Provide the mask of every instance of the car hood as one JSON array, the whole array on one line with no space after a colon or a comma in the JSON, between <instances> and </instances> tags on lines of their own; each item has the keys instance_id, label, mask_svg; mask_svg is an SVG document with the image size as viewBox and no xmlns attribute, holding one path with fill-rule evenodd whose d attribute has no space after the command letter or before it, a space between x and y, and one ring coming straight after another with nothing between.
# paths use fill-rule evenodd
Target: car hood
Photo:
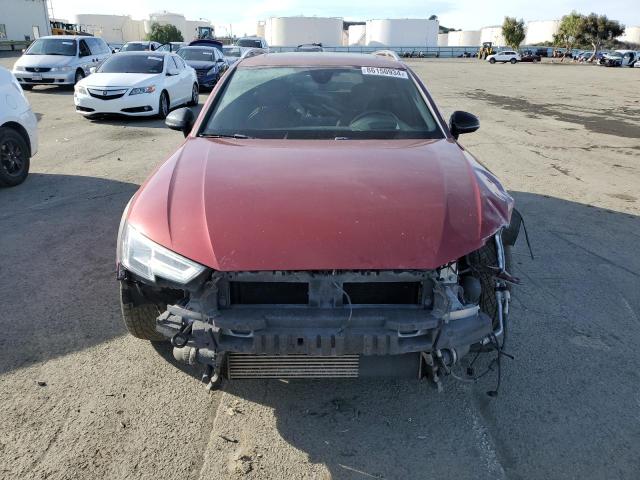
<instances>
[{"instance_id":1,"label":"car hood","mask_svg":"<svg viewBox=\"0 0 640 480\"><path fill-rule=\"evenodd\" d=\"M96 87L100 88L105 87L128 87L145 86L162 76L161 74L126 73L125 73L96 73L89 76L81 81L82 86L89 87Z\"/></svg>"},{"instance_id":2,"label":"car hood","mask_svg":"<svg viewBox=\"0 0 640 480\"><path fill-rule=\"evenodd\" d=\"M27 67L60 67L70 64L75 57L58 55L24 55L16 62L16 66Z\"/></svg>"},{"instance_id":3,"label":"car hood","mask_svg":"<svg viewBox=\"0 0 640 480\"><path fill-rule=\"evenodd\" d=\"M187 62L186 60L187 65L195 69L210 69L215 66L215 62L207 61L188 60Z\"/></svg>"},{"instance_id":4,"label":"car hood","mask_svg":"<svg viewBox=\"0 0 640 480\"><path fill-rule=\"evenodd\" d=\"M191 138L152 175L136 194L129 209L128 222L156 242L188 258L220 271L299 270L434 269L481 247L489 236L509 223L513 201L494 176L481 166L452 140L362 141L239 140Z\"/></svg>"}]
</instances>

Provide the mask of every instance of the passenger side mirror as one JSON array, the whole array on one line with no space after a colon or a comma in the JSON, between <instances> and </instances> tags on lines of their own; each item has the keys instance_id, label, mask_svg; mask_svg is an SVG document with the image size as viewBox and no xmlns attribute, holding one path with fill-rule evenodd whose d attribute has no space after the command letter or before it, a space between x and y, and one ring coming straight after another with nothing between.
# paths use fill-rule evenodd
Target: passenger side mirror
<instances>
[{"instance_id":1,"label":"passenger side mirror","mask_svg":"<svg viewBox=\"0 0 640 480\"><path fill-rule=\"evenodd\" d=\"M450 131L454 138L457 140L460 134L472 133L479 129L479 119L474 115L470 113L462 111L456 111L450 116L449 127Z\"/></svg>"},{"instance_id":2,"label":"passenger side mirror","mask_svg":"<svg viewBox=\"0 0 640 480\"><path fill-rule=\"evenodd\" d=\"M170 67L167 72L167 76L174 76L179 75L179 71L178 69L174 67Z\"/></svg>"},{"instance_id":3,"label":"passenger side mirror","mask_svg":"<svg viewBox=\"0 0 640 480\"><path fill-rule=\"evenodd\" d=\"M182 131L185 137L187 137L193 127L195 120L195 116L192 110L186 107L184 108L180 108L175 110L168 115L165 120L165 125L173 130Z\"/></svg>"}]
</instances>

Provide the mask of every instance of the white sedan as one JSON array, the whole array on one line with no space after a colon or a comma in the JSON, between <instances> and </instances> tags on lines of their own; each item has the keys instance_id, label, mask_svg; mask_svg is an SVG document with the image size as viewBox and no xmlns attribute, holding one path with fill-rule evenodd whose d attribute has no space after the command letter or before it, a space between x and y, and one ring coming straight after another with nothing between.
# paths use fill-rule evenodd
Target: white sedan
<instances>
[{"instance_id":1,"label":"white sedan","mask_svg":"<svg viewBox=\"0 0 640 480\"><path fill-rule=\"evenodd\" d=\"M30 106L21 86L11 72L0 66L0 187L8 187L15 186L23 182L28 175L31 157L36 154L38 146L37 119Z\"/></svg>"},{"instance_id":2,"label":"white sedan","mask_svg":"<svg viewBox=\"0 0 640 480\"><path fill-rule=\"evenodd\" d=\"M492 55L489 55L486 59L489 63L493 64L497 62L508 63L514 64L522 60L520 54L514 51L502 51Z\"/></svg>"},{"instance_id":3,"label":"white sedan","mask_svg":"<svg viewBox=\"0 0 640 480\"><path fill-rule=\"evenodd\" d=\"M199 100L199 87L195 70L185 64L182 58L175 54L167 52L121 52L108 58L93 74L79 82L75 87L74 100L77 112L88 117L103 114L118 114L132 116L147 116L156 115L164 119L171 109L181 105L197 105Z\"/></svg>"}]
</instances>

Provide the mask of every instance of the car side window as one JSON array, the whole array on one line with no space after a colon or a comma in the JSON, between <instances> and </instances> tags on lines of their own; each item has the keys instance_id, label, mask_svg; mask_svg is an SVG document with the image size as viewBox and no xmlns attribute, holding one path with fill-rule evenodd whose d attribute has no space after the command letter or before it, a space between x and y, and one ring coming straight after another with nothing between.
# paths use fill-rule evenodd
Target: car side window
<instances>
[{"instance_id":1,"label":"car side window","mask_svg":"<svg viewBox=\"0 0 640 480\"><path fill-rule=\"evenodd\" d=\"M80 57L84 57L89 56L91 55L91 51L88 46L85 40L81 40L79 44L79 52Z\"/></svg>"},{"instance_id":2,"label":"car side window","mask_svg":"<svg viewBox=\"0 0 640 480\"><path fill-rule=\"evenodd\" d=\"M178 70L182 70L183 68L183 67L174 55L171 55L171 60L172 58L173 63Z\"/></svg>"}]
</instances>

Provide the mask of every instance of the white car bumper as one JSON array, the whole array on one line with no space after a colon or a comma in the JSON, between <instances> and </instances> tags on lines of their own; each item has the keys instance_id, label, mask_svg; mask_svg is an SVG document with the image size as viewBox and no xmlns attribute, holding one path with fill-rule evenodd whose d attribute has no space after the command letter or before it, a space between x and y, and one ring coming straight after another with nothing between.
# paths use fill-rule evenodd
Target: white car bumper
<instances>
[{"instance_id":1,"label":"white car bumper","mask_svg":"<svg viewBox=\"0 0 640 480\"><path fill-rule=\"evenodd\" d=\"M75 82L75 70L67 72L36 72L18 71L14 70L13 73L21 85L73 85Z\"/></svg>"},{"instance_id":2,"label":"white car bumper","mask_svg":"<svg viewBox=\"0 0 640 480\"><path fill-rule=\"evenodd\" d=\"M104 99L98 98L89 94L84 94L77 91L74 94L74 101L77 112L83 115L88 116L99 114L117 114L135 116L148 116L157 114L159 106L159 92L148 94L129 95L129 88L123 96L118 98Z\"/></svg>"},{"instance_id":3,"label":"white car bumper","mask_svg":"<svg viewBox=\"0 0 640 480\"><path fill-rule=\"evenodd\" d=\"M33 156L37 153L38 149L38 138L37 119L33 111L29 108L19 115L19 122L26 131L29 137L30 144L31 156Z\"/></svg>"}]
</instances>

